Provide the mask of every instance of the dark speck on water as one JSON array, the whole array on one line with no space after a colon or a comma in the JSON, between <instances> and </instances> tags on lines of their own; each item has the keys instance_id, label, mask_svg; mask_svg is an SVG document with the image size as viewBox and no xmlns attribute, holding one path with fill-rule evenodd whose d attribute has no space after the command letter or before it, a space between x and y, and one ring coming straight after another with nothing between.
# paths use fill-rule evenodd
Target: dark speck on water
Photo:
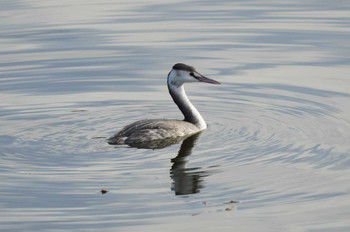
<instances>
[{"instance_id":1,"label":"dark speck on water","mask_svg":"<svg viewBox=\"0 0 350 232\"><path fill-rule=\"evenodd\" d=\"M108 191L104 189L101 189L100 193L101 191L101 194L106 194Z\"/></svg>"}]
</instances>

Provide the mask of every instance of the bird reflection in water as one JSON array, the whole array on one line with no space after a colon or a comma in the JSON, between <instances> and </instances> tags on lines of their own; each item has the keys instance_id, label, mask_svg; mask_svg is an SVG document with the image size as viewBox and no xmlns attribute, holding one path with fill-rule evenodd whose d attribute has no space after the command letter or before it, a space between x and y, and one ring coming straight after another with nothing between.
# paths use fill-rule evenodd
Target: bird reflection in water
<instances>
[{"instance_id":1,"label":"bird reflection in water","mask_svg":"<svg viewBox=\"0 0 350 232\"><path fill-rule=\"evenodd\" d=\"M209 172L204 171L200 171L201 168L186 168L186 164L188 163L187 157L191 154L193 149L201 133L196 134L191 136L184 140L180 148L177 156L171 160L173 164L170 171L170 175L173 181L171 189L175 192L175 195L185 195L198 193L204 186L202 183L203 182L203 178L209 175Z\"/></svg>"},{"instance_id":2,"label":"bird reflection in water","mask_svg":"<svg viewBox=\"0 0 350 232\"><path fill-rule=\"evenodd\" d=\"M136 141L128 144L129 147L133 147L141 149L160 149L182 142L181 146L176 157L172 159L171 158L172 166L170 170L170 175L173 181L171 189L175 192L175 195L183 195L194 194L200 192L200 189L204 187L203 182L203 178L209 175L211 173L208 171L203 171L201 167L190 168L186 168L186 164L188 163L187 157L191 155L193 149L199 137L202 132L199 132L189 137L180 137L163 139L148 141Z\"/></svg>"}]
</instances>

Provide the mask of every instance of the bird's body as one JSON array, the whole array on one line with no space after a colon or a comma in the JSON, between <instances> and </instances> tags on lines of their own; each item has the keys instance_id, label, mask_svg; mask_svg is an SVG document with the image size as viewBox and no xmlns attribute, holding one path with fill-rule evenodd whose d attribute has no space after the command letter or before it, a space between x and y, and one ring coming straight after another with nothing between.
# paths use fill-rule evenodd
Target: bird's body
<instances>
[{"instance_id":1,"label":"bird's body","mask_svg":"<svg viewBox=\"0 0 350 232\"><path fill-rule=\"evenodd\" d=\"M160 140L172 140L177 141L176 138L183 137L187 137L207 128L205 121L197 110L189 100L184 89L184 83L195 82L203 82L215 84L219 84L219 82L205 77L195 71L193 67L181 63L177 63L173 68L168 75L167 84L170 94L177 105L185 117L184 120L156 119L147 119L138 121L126 126L120 131L108 139L109 144L126 144L130 145L139 144L144 144L148 142Z\"/></svg>"},{"instance_id":2,"label":"bird's body","mask_svg":"<svg viewBox=\"0 0 350 232\"><path fill-rule=\"evenodd\" d=\"M156 140L188 136L200 131L200 129L191 123L184 121L179 120L161 119L148 119L135 122L126 126L119 132L109 139L109 143L116 144L128 144L140 142L144 142L152 140Z\"/></svg>"}]
</instances>

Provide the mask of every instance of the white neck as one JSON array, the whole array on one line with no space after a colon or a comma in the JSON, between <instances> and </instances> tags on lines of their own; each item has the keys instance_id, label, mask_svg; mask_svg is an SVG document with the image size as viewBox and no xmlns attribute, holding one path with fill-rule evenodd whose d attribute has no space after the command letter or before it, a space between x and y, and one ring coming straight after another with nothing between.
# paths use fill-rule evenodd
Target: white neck
<instances>
[{"instance_id":1,"label":"white neck","mask_svg":"<svg viewBox=\"0 0 350 232\"><path fill-rule=\"evenodd\" d=\"M184 86L183 85L177 86L170 83L168 83L169 92L175 102L180 110L183 114L185 118L184 121L190 122L196 126L201 130L203 130L207 128L207 126L204 120L198 111L194 106L189 100L185 92Z\"/></svg>"}]
</instances>

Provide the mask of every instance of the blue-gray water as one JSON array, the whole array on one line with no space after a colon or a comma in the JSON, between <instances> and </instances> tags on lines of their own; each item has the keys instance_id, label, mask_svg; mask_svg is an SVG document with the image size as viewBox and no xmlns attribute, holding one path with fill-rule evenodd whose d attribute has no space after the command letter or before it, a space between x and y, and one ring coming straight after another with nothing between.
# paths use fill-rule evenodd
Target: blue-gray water
<instances>
[{"instance_id":1,"label":"blue-gray water","mask_svg":"<svg viewBox=\"0 0 350 232\"><path fill-rule=\"evenodd\" d=\"M195 1L31 1L1 1L0 43L0 230L7 231L257 231L350 231L350 44L350 6L348 1ZM189 141L158 150L150 150L109 146L104 139L128 123L145 118L182 118L181 114L171 100L165 85L166 76L173 63L182 62L195 66L199 72L219 81L222 85L191 84L186 86L187 92L209 125L196 141ZM100 194L102 189L108 190L107 194Z\"/></svg>"}]
</instances>

